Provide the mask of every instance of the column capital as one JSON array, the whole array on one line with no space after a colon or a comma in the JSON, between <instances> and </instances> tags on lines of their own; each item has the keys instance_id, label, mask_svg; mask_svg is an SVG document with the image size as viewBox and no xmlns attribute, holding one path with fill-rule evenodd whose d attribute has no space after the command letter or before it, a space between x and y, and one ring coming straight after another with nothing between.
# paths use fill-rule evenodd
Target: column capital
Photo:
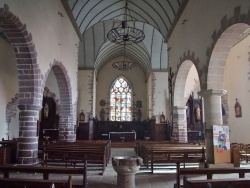
<instances>
[{"instance_id":1,"label":"column capital","mask_svg":"<svg viewBox=\"0 0 250 188\"><path fill-rule=\"evenodd\" d=\"M226 94L228 92L226 90L222 89L210 89L206 90L203 90L199 92L198 91L198 95L204 97L213 95L222 96Z\"/></svg>"}]
</instances>

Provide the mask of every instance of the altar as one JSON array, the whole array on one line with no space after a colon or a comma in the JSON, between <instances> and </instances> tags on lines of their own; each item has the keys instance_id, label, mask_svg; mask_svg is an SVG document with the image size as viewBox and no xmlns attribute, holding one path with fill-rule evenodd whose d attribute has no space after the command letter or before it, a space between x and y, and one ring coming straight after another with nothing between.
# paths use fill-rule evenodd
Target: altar
<instances>
[{"instance_id":1,"label":"altar","mask_svg":"<svg viewBox=\"0 0 250 188\"><path fill-rule=\"evenodd\" d=\"M136 133L134 132L109 132L109 139L112 141L135 141L136 139Z\"/></svg>"}]
</instances>

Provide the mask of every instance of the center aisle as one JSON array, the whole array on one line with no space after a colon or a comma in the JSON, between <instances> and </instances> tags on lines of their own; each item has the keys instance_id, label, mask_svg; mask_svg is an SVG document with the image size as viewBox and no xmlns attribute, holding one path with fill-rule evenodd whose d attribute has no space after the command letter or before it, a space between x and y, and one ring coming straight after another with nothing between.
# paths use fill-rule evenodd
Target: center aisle
<instances>
[{"instance_id":1,"label":"center aisle","mask_svg":"<svg viewBox=\"0 0 250 188\"><path fill-rule=\"evenodd\" d=\"M98 173L94 171L92 172L88 172L88 182L89 188L117 188L116 181L117 183L117 174L114 170L112 166L112 157L115 156L131 156L135 155L134 149L132 148L113 148L112 146L111 153L111 158L109 163L105 171L103 176L99 175L98 174ZM143 170L139 170L135 177L136 187L137 188L173 188L174 182L175 184L176 175L175 173L163 174L158 174L156 173L152 174L148 172L144 172Z\"/></svg>"}]
</instances>

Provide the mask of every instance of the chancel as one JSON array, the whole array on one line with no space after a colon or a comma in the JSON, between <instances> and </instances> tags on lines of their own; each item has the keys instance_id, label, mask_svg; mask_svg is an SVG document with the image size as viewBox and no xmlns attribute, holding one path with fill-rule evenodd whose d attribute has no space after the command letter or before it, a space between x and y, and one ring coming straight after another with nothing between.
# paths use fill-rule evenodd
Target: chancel
<instances>
[{"instance_id":1,"label":"chancel","mask_svg":"<svg viewBox=\"0 0 250 188\"><path fill-rule=\"evenodd\" d=\"M250 127L249 100L250 90L249 85L250 75L250 0L160 0L156 1L142 0L108 0L104 1L84 0L24 0L0 0L0 117L1 121L0 134L0 171L3 175L0 179L0 186L11 187L33 187L36 180L35 187L117 187L121 188L134 187L182 187L204 186L220 187L231 186L250 187L250 181L245 174L250 172L249 161ZM130 174L117 174L112 165L112 158L127 165L118 164L126 173L131 169L137 169ZM214 179L213 174L220 174L220 179ZM232 172L236 174L227 175Z\"/></svg>"}]
</instances>

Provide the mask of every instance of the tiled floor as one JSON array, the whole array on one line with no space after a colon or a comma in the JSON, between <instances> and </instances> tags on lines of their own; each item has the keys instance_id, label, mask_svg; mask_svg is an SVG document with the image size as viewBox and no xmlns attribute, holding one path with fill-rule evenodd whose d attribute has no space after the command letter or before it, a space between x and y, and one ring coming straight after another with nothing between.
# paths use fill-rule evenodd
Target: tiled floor
<instances>
[{"instance_id":1,"label":"tiled floor","mask_svg":"<svg viewBox=\"0 0 250 188\"><path fill-rule=\"evenodd\" d=\"M176 180L176 176L175 169L164 169L164 171L160 170L154 172L152 175L149 170L144 167L146 166L142 166L138 172L135 176L135 182L137 188L172 188ZM117 183L117 174L113 169L111 159L109 163L105 171L104 175L99 175L99 171L88 171L88 188L120 188L116 185ZM135 154L132 148L112 148L111 153L111 158L114 156L130 156ZM13 177L25 177L37 179L43 178L38 174L23 174L14 174ZM82 185L82 176L73 176L73 184L78 185ZM235 178L239 175L233 174L227 175L218 175L213 178L223 178L228 177ZM52 179L67 179L68 176L64 175L54 175L49 178ZM200 179L206 179L206 176L189 176L189 178ZM250 174L246 174L246 177L250 178ZM243 164L240 166L248 166L250 165Z\"/></svg>"}]
</instances>

